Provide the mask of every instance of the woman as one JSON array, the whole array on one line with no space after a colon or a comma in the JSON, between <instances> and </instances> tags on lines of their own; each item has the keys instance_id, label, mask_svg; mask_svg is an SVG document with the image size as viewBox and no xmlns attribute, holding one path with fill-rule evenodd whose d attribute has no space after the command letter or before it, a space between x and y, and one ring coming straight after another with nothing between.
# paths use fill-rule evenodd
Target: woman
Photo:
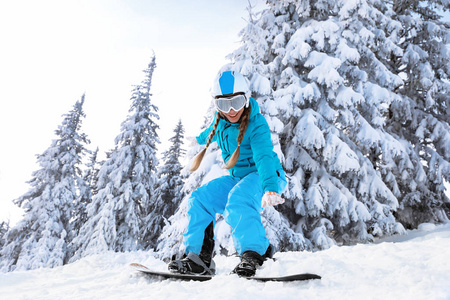
<instances>
[{"instance_id":1,"label":"woman","mask_svg":"<svg viewBox=\"0 0 450 300\"><path fill-rule=\"evenodd\" d=\"M241 261L233 271L241 276L252 276L267 257L272 257L272 249L266 237L260 214L262 207L283 203L284 199L279 195L286 186L285 174L277 155L273 150L270 131L267 122L260 112L257 101L251 97L247 80L239 72L227 71L220 74L216 80L212 90L217 111L213 123L196 138L199 144L207 145L194 160L191 171L195 171L199 166L208 147L215 140L222 151L223 159L230 174L213 180L194 191L190 197L188 211L189 223L184 236L184 243L186 247L186 253L183 259L172 261L169 265L170 272L197 274L214 274L215 266L212 257L214 247L213 234L216 213L222 214L226 222L231 226L233 239L236 250L241 257Z\"/></svg>"}]
</instances>

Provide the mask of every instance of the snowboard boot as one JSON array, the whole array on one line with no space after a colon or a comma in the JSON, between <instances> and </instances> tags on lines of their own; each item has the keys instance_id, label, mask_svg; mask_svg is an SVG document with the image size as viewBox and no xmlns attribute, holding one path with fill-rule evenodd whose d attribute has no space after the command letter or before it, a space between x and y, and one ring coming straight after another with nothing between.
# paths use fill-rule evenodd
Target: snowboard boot
<instances>
[{"instance_id":1,"label":"snowboard boot","mask_svg":"<svg viewBox=\"0 0 450 300\"><path fill-rule=\"evenodd\" d=\"M212 259L209 263L202 260L199 255L193 253L189 253L183 258L179 260L174 260L169 263L168 268L170 272L175 273L183 274L204 275L215 275L215 264Z\"/></svg>"},{"instance_id":2,"label":"snowboard boot","mask_svg":"<svg viewBox=\"0 0 450 300\"><path fill-rule=\"evenodd\" d=\"M236 266L232 273L235 273L240 276L246 277L250 277L255 275L257 268L261 266L267 258L272 258L274 253L274 248L270 244L264 255L260 255L260 254L254 251L246 251L242 254L241 258L241 262Z\"/></svg>"},{"instance_id":3,"label":"snowboard boot","mask_svg":"<svg viewBox=\"0 0 450 300\"><path fill-rule=\"evenodd\" d=\"M178 260L173 260L169 263L168 267L170 272L175 273L188 274L211 275L215 275L215 264L212 259L214 247L214 238L213 223L211 222L209 226L205 230L205 234L201 251L199 255L193 253L185 254L182 259Z\"/></svg>"}]
</instances>

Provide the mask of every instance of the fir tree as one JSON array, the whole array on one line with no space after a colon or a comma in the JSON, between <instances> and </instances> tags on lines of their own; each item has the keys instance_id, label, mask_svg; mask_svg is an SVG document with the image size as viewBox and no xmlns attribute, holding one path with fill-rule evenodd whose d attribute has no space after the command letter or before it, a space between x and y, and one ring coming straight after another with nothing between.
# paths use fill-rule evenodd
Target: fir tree
<instances>
[{"instance_id":1,"label":"fir tree","mask_svg":"<svg viewBox=\"0 0 450 300\"><path fill-rule=\"evenodd\" d=\"M98 146L94 152L93 152L91 157L90 160L86 166L87 167L85 171L84 178L89 187L89 196L93 197L93 195L97 194L98 191L96 190L98 175L102 162L98 162L98 155L99 149Z\"/></svg>"},{"instance_id":2,"label":"fir tree","mask_svg":"<svg viewBox=\"0 0 450 300\"><path fill-rule=\"evenodd\" d=\"M70 232L72 231L70 220L72 216L74 204L78 199L80 192L80 185L83 181L81 174L80 166L83 156L86 151L85 145L89 142L85 134L80 133L81 122L85 116L82 109L85 98L83 94L81 101L77 101L73 109L65 115L62 123L56 131L58 138L54 140L49 148L42 154L37 156L37 160L41 168L33 173L33 178L28 182L31 186L30 190L13 202L24 209L26 215L7 233L5 244L1 252L2 259L0 268L4 271L10 271L18 269L34 269L42 267L53 267L65 264L69 257Z\"/></svg>"},{"instance_id":3,"label":"fir tree","mask_svg":"<svg viewBox=\"0 0 450 300\"><path fill-rule=\"evenodd\" d=\"M249 76L256 94L267 97L257 97L274 133L278 134L282 152L286 158L284 165L289 177L289 188L285 195L289 201L279 208L293 224L296 231L302 233L315 247L324 248L336 243L348 243L371 240L375 236L403 232L403 228L395 219L394 212L406 204L405 198L412 197L428 203L435 201L441 204L447 201L443 192L443 178L448 178L448 120L437 124L448 109L448 51L446 47L448 32L442 24L419 22L423 38L419 43L434 48L428 55L422 50L410 57L423 60L423 66L414 70L415 62L408 71L408 49L419 49L408 42L408 37L415 36L419 29L411 30L411 24L416 24L412 17L412 6L433 16L431 5L423 5L426 1L405 1L401 3L424 2L419 5L407 4L410 14L406 16L395 15L399 8L380 1L267 1L268 8L257 16L253 15L248 25L242 32L243 46L231 55L232 64L224 68L233 68ZM424 118L423 114L410 115L416 97L434 104L428 111L435 113L440 110L441 118ZM408 86L423 89L412 82L408 84L403 73L428 85L424 93L416 89L408 98L401 94ZM403 123L408 120L415 121L417 129ZM429 161L430 167L425 167L423 161ZM427 150L419 151L427 143ZM430 189L435 192L430 200Z\"/></svg>"},{"instance_id":4,"label":"fir tree","mask_svg":"<svg viewBox=\"0 0 450 300\"><path fill-rule=\"evenodd\" d=\"M87 211L87 207L92 201L92 196L97 193L96 188L96 181L98 177L99 168L99 164L97 161L97 157L99 149L97 148L94 152L90 153L91 155L90 159L86 165L86 169L84 170L83 179L82 183L80 183L80 193L78 199L75 204L71 224L72 230L72 234L75 238L79 232L81 227L88 221ZM71 257L76 249L73 249L73 244L71 247L72 252Z\"/></svg>"},{"instance_id":5,"label":"fir tree","mask_svg":"<svg viewBox=\"0 0 450 300\"><path fill-rule=\"evenodd\" d=\"M156 248L158 238L161 233L163 227L168 223L168 219L174 214L184 196L182 190L184 182L181 173L182 168L180 160L185 154L185 150L182 148L184 136L184 128L180 119L174 131L175 135L168 140L172 143L169 149L163 153L163 159L164 163L158 170L157 176L158 180L155 186L155 191L153 195L152 202L148 209L148 214L144 223L144 244L146 248Z\"/></svg>"},{"instance_id":6,"label":"fir tree","mask_svg":"<svg viewBox=\"0 0 450 300\"><path fill-rule=\"evenodd\" d=\"M142 83L133 89L131 100L132 102L128 116L121 126L121 132L115 139L116 146L99 170L96 188L97 193L93 195L92 202L87 206L88 220L80 230L79 236L74 240L77 251L72 260L91 254L98 253L109 250L116 251L133 251L141 248L140 241L142 221L146 209L151 204L150 200L155 182L155 171L158 165L158 160L156 156L159 141L157 133L158 126L155 121L159 119L157 107L151 103L151 95L150 91L153 73L156 66L154 55L145 71L145 78Z\"/></svg>"},{"instance_id":7,"label":"fir tree","mask_svg":"<svg viewBox=\"0 0 450 300\"><path fill-rule=\"evenodd\" d=\"M383 169L383 174L400 201L400 209L397 213L398 219L409 228L415 228L419 224L425 222L438 222L447 221L450 214L450 201L445 193L444 180L450 181L450 85L449 81L450 67L450 52L448 46L450 42L450 25L442 20L436 9L449 10L449 1L415 1L396 1L391 9L396 13L392 18L402 25L402 30L397 33L396 42L401 49L403 55L385 57L392 61L388 66L403 79L404 84L395 91L401 95L403 101L391 104L386 129L399 140L404 140L405 156L382 163L389 166Z\"/></svg>"}]
</instances>

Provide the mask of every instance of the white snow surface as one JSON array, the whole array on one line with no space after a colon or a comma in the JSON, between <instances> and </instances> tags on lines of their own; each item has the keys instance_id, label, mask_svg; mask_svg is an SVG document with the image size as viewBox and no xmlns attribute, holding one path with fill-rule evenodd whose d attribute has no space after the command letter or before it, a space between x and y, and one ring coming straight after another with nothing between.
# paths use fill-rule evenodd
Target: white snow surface
<instances>
[{"instance_id":1,"label":"white snow surface","mask_svg":"<svg viewBox=\"0 0 450 300\"><path fill-rule=\"evenodd\" d=\"M320 274L323 279L303 282L280 283L251 281L228 274L239 261L238 257L215 256L218 276L207 282L199 282L172 280L160 280L148 277L129 267L130 262L138 262L156 270L166 271L166 264L155 258L154 253L144 252L115 253L111 252L87 257L76 262L62 267L5 273L0 273L0 298L4 300L11 299L188 299L278 299L450 299L450 260L448 254L450 247L450 224L436 226L432 224L422 224L418 230L410 231L405 235L386 238L371 244L360 244L353 246L334 246L327 250L313 253L309 252L276 253L276 261L267 261L257 273L262 276L271 276L307 272Z\"/></svg>"}]
</instances>

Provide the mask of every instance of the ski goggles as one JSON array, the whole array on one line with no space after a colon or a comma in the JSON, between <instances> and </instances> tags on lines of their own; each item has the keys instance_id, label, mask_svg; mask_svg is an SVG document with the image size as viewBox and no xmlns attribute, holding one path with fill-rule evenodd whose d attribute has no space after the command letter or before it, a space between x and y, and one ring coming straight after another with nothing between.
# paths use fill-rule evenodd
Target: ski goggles
<instances>
[{"instance_id":1,"label":"ski goggles","mask_svg":"<svg viewBox=\"0 0 450 300\"><path fill-rule=\"evenodd\" d=\"M234 111L238 111L242 109L247 103L247 98L243 95L237 95L235 96L224 98L218 98L214 99L215 105L217 109L224 113L229 113L232 108Z\"/></svg>"}]
</instances>

